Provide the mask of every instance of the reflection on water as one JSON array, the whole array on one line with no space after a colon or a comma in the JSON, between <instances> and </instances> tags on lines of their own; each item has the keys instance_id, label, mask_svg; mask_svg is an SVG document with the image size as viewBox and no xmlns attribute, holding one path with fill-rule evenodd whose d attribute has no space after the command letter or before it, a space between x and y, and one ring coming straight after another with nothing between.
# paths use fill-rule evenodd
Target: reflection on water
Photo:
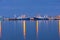
<instances>
[{"instance_id":1,"label":"reflection on water","mask_svg":"<svg viewBox=\"0 0 60 40\"><path fill-rule=\"evenodd\" d=\"M36 22L36 30L37 40L38 38L38 19Z\"/></svg>"},{"instance_id":2,"label":"reflection on water","mask_svg":"<svg viewBox=\"0 0 60 40\"><path fill-rule=\"evenodd\" d=\"M59 30L59 38L60 36L60 20L58 20L58 24L59 28L58 26Z\"/></svg>"},{"instance_id":3,"label":"reflection on water","mask_svg":"<svg viewBox=\"0 0 60 40\"><path fill-rule=\"evenodd\" d=\"M1 37L1 31L2 27L1 29L2 24L1 26L1 20L0 23L0 39Z\"/></svg>"},{"instance_id":4,"label":"reflection on water","mask_svg":"<svg viewBox=\"0 0 60 40\"><path fill-rule=\"evenodd\" d=\"M4 35L3 36L1 35L1 27L2 25L1 25L1 21L0 21L0 38L1 38L1 36L3 37L3 40L6 40L6 38L10 40L58 40L57 36L58 37L58 35L57 35L58 33L57 33L57 28L58 28L57 21L52 22L52 21L48 21L46 20L46 21L38 21L37 19L36 21L33 21L34 22L26 21L26 20L23 20L21 24L21 21L19 23L16 21L14 25L13 21L9 23L9 22L5 23L6 26L3 26L2 29ZM59 24L59 36L60 36L60 19L58 23ZM6 36L7 33L7 36ZM3 30L3 29L5 29ZM15 37L15 36L17 36ZM7 37L5 38L5 37ZM16 32L17 31L17 32ZM5 32L6 32L6 33ZM17 34L17 35L16 35ZM5 35L5 36L4 36ZM19 38L19 39L18 39Z\"/></svg>"},{"instance_id":5,"label":"reflection on water","mask_svg":"<svg viewBox=\"0 0 60 40\"><path fill-rule=\"evenodd\" d=\"M26 21L24 19L23 24L23 29L24 39L26 40Z\"/></svg>"}]
</instances>

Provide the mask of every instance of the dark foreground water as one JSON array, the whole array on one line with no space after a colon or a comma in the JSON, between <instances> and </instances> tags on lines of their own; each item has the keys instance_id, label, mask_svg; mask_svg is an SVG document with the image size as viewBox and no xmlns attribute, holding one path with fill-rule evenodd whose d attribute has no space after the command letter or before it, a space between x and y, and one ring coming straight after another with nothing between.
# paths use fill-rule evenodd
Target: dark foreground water
<instances>
[{"instance_id":1,"label":"dark foreground water","mask_svg":"<svg viewBox=\"0 0 60 40\"><path fill-rule=\"evenodd\" d=\"M60 38L60 21L58 20L43 20L37 21L39 20L35 21L27 21L23 20L25 21L0 21L0 40L59 40Z\"/></svg>"}]
</instances>

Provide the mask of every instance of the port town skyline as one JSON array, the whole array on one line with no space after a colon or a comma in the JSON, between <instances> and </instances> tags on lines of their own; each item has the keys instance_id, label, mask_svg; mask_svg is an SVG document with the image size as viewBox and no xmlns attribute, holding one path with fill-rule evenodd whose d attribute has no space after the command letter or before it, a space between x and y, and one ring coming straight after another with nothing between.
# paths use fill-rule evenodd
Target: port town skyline
<instances>
[{"instance_id":1,"label":"port town skyline","mask_svg":"<svg viewBox=\"0 0 60 40\"><path fill-rule=\"evenodd\" d=\"M31 17L24 15L18 16L14 15L14 17L10 17L12 18L8 17L0 16L0 20L60 20L60 15L56 16L51 16L45 15L43 16L39 15Z\"/></svg>"},{"instance_id":2,"label":"port town skyline","mask_svg":"<svg viewBox=\"0 0 60 40\"><path fill-rule=\"evenodd\" d=\"M0 40L60 40L60 0L0 0Z\"/></svg>"}]
</instances>

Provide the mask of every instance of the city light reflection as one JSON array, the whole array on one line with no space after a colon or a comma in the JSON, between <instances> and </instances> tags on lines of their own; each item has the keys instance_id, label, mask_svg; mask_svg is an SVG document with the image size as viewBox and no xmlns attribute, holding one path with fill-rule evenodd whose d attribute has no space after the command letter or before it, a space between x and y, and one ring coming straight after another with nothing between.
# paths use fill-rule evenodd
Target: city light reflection
<instances>
[{"instance_id":1,"label":"city light reflection","mask_svg":"<svg viewBox=\"0 0 60 40\"><path fill-rule=\"evenodd\" d=\"M59 21L59 38L60 36L60 19Z\"/></svg>"},{"instance_id":2,"label":"city light reflection","mask_svg":"<svg viewBox=\"0 0 60 40\"><path fill-rule=\"evenodd\" d=\"M38 19L36 22L36 34L38 40Z\"/></svg>"},{"instance_id":3,"label":"city light reflection","mask_svg":"<svg viewBox=\"0 0 60 40\"><path fill-rule=\"evenodd\" d=\"M23 29L24 39L26 40L26 21L24 19L23 24Z\"/></svg>"},{"instance_id":4,"label":"city light reflection","mask_svg":"<svg viewBox=\"0 0 60 40\"><path fill-rule=\"evenodd\" d=\"M2 28L1 27L2 25L0 20L0 37L1 39L1 34Z\"/></svg>"}]
</instances>

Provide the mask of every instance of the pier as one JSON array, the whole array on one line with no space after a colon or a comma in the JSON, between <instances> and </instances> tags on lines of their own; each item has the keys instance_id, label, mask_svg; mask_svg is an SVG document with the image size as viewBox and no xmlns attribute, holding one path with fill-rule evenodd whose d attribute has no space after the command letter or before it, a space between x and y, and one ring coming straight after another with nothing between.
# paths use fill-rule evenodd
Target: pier
<instances>
[{"instance_id":1,"label":"pier","mask_svg":"<svg viewBox=\"0 0 60 40\"><path fill-rule=\"evenodd\" d=\"M10 20L8 21L13 20L60 20L60 16L50 17L52 16L48 17L50 16L46 16L40 17L42 16L31 17L27 17L24 15L22 16L16 17L16 16L12 18L10 18L0 17L0 21L3 20Z\"/></svg>"}]
</instances>

